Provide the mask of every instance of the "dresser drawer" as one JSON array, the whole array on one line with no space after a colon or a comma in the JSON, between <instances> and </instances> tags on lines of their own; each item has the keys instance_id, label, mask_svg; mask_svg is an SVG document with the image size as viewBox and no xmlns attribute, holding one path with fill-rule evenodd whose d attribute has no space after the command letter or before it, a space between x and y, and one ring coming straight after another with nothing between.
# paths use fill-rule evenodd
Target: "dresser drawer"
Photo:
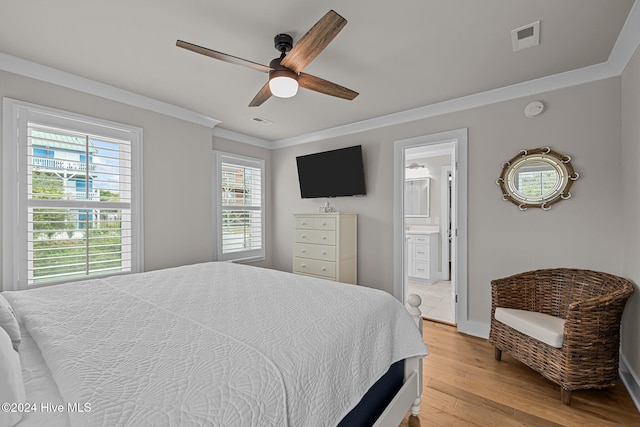
<instances>
[{"instance_id":1,"label":"dresser drawer","mask_svg":"<svg viewBox=\"0 0 640 427\"><path fill-rule=\"evenodd\" d=\"M430 240L430 236L428 235L419 235L415 234L410 236L412 236L412 242L415 243L421 243L428 244Z\"/></svg>"},{"instance_id":2,"label":"dresser drawer","mask_svg":"<svg viewBox=\"0 0 640 427\"><path fill-rule=\"evenodd\" d=\"M423 279L431 279L430 274L430 263L428 262L416 261L415 263L414 261L413 272L412 277L415 277Z\"/></svg>"},{"instance_id":3,"label":"dresser drawer","mask_svg":"<svg viewBox=\"0 0 640 427\"><path fill-rule=\"evenodd\" d=\"M335 231L330 231L306 229L295 229L295 242L300 243L310 243L326 245L335 245L336 241L336 236Z\"/></svg>"},{"instance_id":4,"label":"dresser drawer","mask_svg":"<svg viewBox=\"0 0 640 427\"><path fill-rule=\"evenodd\" d=\"M335 261L336 257L336 247L334 246L313 244L299 243L294 243L294 256L304 258L311 258L321 260Z\"/></svg>"},{"instance_id":5,"label":"dresser drawer","mask_svg":"<svg viewBox=\"0 0 640 427\"><path fill-rule=\"evenodd\" d=\"M424 261L428 261L430 258L430 245L428 244L417 244L417 243L413 245L413 258L416 260Z\"/></svg>"},{"instance_id":6,"label":"dresser drawer","mask_svg":"<svg viewBox=\"0 0 640 427\"><path fill-rule=\"evenodd\" d=\"M295 217L295 228L298 229L313 229L315 225L314 224L314 218L312 217Z\"/></svg>"},{"instance_id":7,"label":"dresser drawer","mask_svg":"<svg viewBox=\"0 0 640 427\"><path fill-rule=\"evenodd\" d=\"M318 230L336 230L336 219L333 217L316 217L318 218L314 218L314 228Z\"/></svg>"},{"instance_id":8,"label":"dresser drawer","mask_svg":"<svg viewBox=\"0 0 640 427\"><path fill-rule=\"evenodd\" d=\"M301 273L325 277L335 279L335 262L294 257L294 273Z\"/></svg>"},{"instance_id":9,"label":"dresser drawer","mask_svg":"<svg viewBox=\"0 0 640 427\"><path fill-rule=\"evenodd\" d=\"M305 229L328 230L336 230L336 217L295 217L295 229Z\"/></svg>"}]
</instances>

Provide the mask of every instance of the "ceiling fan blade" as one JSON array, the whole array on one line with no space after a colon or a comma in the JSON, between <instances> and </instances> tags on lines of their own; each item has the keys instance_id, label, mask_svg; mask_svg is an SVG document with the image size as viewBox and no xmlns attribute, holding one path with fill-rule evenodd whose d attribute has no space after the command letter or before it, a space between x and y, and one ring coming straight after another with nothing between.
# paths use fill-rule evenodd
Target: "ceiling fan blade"
<instances>
[{"instance_id":1,"label":"ceiling fan blade","mask_svg":"<svg viewBox=\"0 0 640 427\"><path fill-rule=\"evenodd\" d=\"M359 93L339 85L306 73L300 73L298 77L298 83L301 87L321 93L349 100L352 100L359 95Z\"/></svg>"},{"instance_id":2,"label":"ceiling fan blade","mask_svg":"<svg viewBox=\"0 0 640 427\"><path fill-rule=\"evenodd\" d=\"M282 65L298 73L316 57L335 37L347 23L345 19L334 11L331 10L322 18L297 42L281 62Z\"/></svg>"},{"instance_id":3,"label":"ceiling fan blade","mask_svg":"<svg viewBox=\"0 0 640 427\"><path fill-rule=\"evenodd\" d=\"M268 72L272 70L272 68L267 66L250 61L230 55L180 40L176 40L176 46L207 56L233 64L245 66L261 72Z\"/></svg>"},{"instance_id":4,"label":"ceiling fan blade","mask_svg":"<svg viewBox=\"0 0 640 427\"><path fill-rule=\"evenodd\" d=\"M253 107L259 106L262 104L271 97L272 94L269 86L269 82L267 82L260 90L253 99L248 106Z\"/></svg>"}]
</instances>

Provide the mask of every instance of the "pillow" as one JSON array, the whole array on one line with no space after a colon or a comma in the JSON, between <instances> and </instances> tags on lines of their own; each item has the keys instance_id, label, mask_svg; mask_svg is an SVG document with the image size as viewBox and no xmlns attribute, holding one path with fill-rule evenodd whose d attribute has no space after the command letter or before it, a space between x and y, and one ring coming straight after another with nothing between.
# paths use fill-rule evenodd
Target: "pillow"
<instances>
[{"instance_id":1,"label":"pillow","mask_svg":"<svg viewBox=\"0 0 640 427\"><path fill-rule=\"evenodd\" d=\"M11 404L25 403L26 397L22 376L19 354L13 348L10 337L3 328L0 328L0 385L0 403L4 404L9 403L8 411L0 410L0 426L13 426L19 422L22 418L22 412L18 411L17 407L12 408Z\"/></svg>"},{"instance_id":2,"label":"pillow","mask_svg":"<svg viewBox=\"0 0 640 427\"><path fill-rule=\"evenodd\" d=\"M4 329L11 339L15 351L18 351L21 340L20 329L16 316L9 302L0 294L0 328Z\"/></svg>"}]
</instances>

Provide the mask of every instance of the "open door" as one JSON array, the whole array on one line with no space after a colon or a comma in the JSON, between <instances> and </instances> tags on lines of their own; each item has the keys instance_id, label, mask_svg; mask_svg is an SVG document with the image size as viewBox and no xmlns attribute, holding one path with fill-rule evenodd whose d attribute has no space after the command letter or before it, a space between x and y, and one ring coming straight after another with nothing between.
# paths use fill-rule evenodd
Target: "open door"
<instances>
[{"instance_id":1,"label":"open door","mask_svg":"<svg viewBox=\"0 0 640 427\"><path fill-rule=\"evenodd\" d=\"M394 296L404 303L409 292L408 267L410 253L406 239L411 232L406 230L414 223L406 221L405 208L405 169L412 166L412 159L407 159L407 152L411 157L417 152L431 153L425 157L450 156L449 171L444 175L444 167L435 168L431 179L433 192L435 187L433 183L435 179L439 181L447 180L447 184L440 182L438 186L438 201L444 199L442 204L451 205L450 214L444 215L445 208L438 208L425 224L438 225L440 236L438 242L441 249L445 249L445 240L447 248L442 253L448 255L450 247L451 269L449 274L447 259L440 259L438 268L441 281L449 278L452 286L445 288L451 301L450 306L454 321L460 331L467 320L466 293L467 282L466 267L466 170L460 171L459 166L466 168L467 142L467 128L453 131L396 141L394 147ZM415 283L411 282L411 287L415 290ZM427 162L417 161L419 165Z\"/></svg>"}]
</instances>

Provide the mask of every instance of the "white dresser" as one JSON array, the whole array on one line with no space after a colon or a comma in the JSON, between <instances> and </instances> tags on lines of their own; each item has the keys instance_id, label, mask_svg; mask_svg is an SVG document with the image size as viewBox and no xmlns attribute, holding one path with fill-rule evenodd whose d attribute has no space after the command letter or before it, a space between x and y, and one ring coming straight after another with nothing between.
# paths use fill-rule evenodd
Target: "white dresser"
<instances>
[{"instance_id":1,"label":"white dresser","mask_svg":"<svg viewBox=\"0 0 640 427\"><path fill-rule=\"evenodd\" d=\"M408 275L411 279L416 280L421 282L432 283L436 281L438 277L438 237L439 233L419 234L415 234L407 233Z\"/></svg>"},{"instance_id":2,"label":"white dresser","mask_svg":"<svg viewBox=\"0 0 640 427\"><path fill-rule=\"evenodd\" d=\"M353 284L357 284L357 215L346 213L320 213L316 214L294 214L293 273L313 276Z\"/></svg>"}]
</instances>

